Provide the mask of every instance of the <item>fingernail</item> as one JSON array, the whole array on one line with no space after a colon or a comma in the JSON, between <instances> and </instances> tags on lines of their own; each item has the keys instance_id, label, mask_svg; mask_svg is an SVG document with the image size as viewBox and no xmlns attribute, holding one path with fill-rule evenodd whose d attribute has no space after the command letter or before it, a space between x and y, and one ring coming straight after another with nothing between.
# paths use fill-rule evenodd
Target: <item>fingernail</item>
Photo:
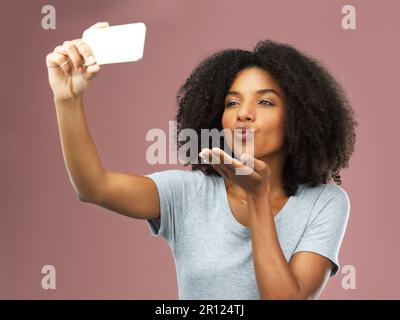
<instances>
[{"instance_id":1,"label":"fingernail","mask_svg":"<svg viewBox=\"0 0 400 320\"><path fill-rule=\"evenodd\" d=\"M99 71L99 65L95 64L97 65L90 65L87 70L89 72L95 72Z\"/></svg>"},{"instance_id":2,"label":"fingernail","mask_svg":"<svg viewBox=\"0 0 400 320\"><path fill-rule=\"evenodd\" d=\"M86 58L86 64L89 64L90 65L95 63L95 60L93 56L90 56Z\"/></svg>"},{"instance_id":3,"label":"fingernail","mask_svg":"<svg viewBox=\"0 0 400 320\"><path fill-rule=\"evenodd\" d=\"M202 160L203 162L208 164L209 163L207 157L203 151L202 150L199 154L199 156Z\"/></svg>"}]
</instances>

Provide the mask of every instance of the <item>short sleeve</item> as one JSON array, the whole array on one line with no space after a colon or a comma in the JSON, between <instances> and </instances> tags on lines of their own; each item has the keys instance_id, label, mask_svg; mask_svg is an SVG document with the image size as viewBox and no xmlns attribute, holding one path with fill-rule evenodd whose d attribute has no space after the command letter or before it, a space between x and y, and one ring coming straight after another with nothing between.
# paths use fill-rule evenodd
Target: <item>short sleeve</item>
<instances>
[{"instance_id":1,"label":"short sleeve","mask_svg":"<svg viewBox=\"0 0 400 320\"><path fill-rule=\"evenodd\" d=\"M160 217L155 219L147 219L149 225L151 234L157 236L164 238L171 247L174 248L176 240L182 230L183 221L190 210L194 202L199 189L200 189L204 174L200 171L184 170L166 170L164 171L154 172L144 176L151 178L156 183L160 201Z\"/></svg>"},{"instance_id":2,"label":"short sleeve","mask_svg":"<svg viewBox=\"0 0 400 320\"><path fill-rule=\"evenodd\" d=\"M317 199L310 215L310 220L300 241L293 254L302 251L310 251L321 255L329 259L333 265L330 277L334 277L340 268L338 255L347 225L350 211L350 202L346 192L339 186L331 184L326 184Z\"/></svg>"}]
</instances>

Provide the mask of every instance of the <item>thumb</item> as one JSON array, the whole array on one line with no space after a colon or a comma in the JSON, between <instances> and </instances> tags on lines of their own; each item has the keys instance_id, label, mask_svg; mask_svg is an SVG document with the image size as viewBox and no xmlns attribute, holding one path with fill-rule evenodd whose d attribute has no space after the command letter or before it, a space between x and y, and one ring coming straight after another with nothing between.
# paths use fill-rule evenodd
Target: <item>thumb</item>
<instances>
[{"instance_id":1,"label":"thumb","mask_svg":"<svg viewBox=\"0 0 400 320\"><path fill-rule=\"evenodd\" d=\"M96 64L92 64L94 65L89 65L89 66L85 68L82 74L83 78L86 80L91 80L94 76L95 78L96 74L100 71L100 65Z\"/></svg>"}]
</instances>

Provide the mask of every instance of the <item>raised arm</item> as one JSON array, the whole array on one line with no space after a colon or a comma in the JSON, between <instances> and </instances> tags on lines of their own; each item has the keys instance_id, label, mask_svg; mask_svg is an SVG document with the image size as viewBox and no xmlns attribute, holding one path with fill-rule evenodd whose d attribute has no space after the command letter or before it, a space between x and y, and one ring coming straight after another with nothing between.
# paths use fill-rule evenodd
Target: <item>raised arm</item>
<instances>
[{"instance_id":1,"label":"raised arm","mask_svg":"<svg viewBox=\"0 0 400 320\"><path fill-rule=\"evenodd\" d=\"M138 175L106 171L101 162L94 142L90 134L84 111L83 94L89 86L91 79L100 71L100 66L96 64L94 55L89 46L80 39L69 41L55 48L53 52L49 53L46 58L50 85L53 91L55 107L64 161L72 184L80 200L84 202L90 202L127 216L140 219L146 219L159 217L159 203L158 192L155 184L150 178ZM100 23L91 27L107 27L109 23ZM84 62L91 65L82 67Z\"/></svg>"}]
</instances>

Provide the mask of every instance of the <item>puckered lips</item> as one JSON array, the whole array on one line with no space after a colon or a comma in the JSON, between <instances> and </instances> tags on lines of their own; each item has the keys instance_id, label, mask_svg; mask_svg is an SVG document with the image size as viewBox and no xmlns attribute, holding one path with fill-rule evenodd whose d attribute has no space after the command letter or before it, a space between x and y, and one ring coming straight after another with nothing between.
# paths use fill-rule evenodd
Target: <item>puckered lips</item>
<instances>
[{"instance_id":1,"label":"puckered lips","mask_svg":"<svg viewBox=\"0 0 400 320\"><path fill-rule=\"evenodd\" d=\"M254 138L255 130L253 130L255 129L245 125L241 125L234 128L233 133L235 139L240 141L244 141L249 140Z\"/></svg>"}]
</instances>

